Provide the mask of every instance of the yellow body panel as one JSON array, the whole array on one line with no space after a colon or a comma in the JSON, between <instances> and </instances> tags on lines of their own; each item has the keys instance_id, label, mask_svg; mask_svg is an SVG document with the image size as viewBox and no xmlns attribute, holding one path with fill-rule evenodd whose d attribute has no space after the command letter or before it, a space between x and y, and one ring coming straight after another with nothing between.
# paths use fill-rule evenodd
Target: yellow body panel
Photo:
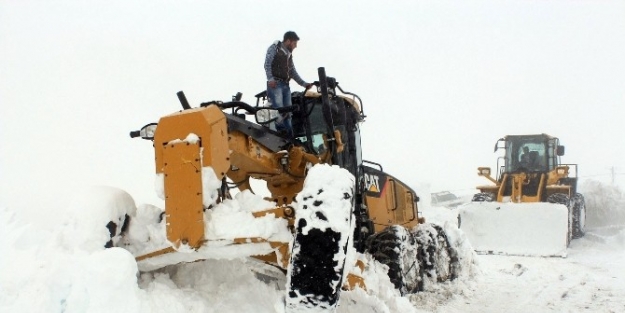
<instances>
[{"instance_id":1,"label":"yellow body panel","mask_svg":"<svg viewBox=\"0 0 625 313\"><path fill-rule=\"evenodd\" d=\"M162 146L165 197L167 228L167 238L176 248L185 243L194 248L198 248L204 240L204 217L203 213L200 150L198 143L178 142Z\"/></svg>"},{"instance_id":2,"label":"yellow body panel","mask_svg":"<svg viewBox=\"0 0 625 313\"><path fill-rule=\"evenodd\" d=\"M209 107L181 111L161 118L154 139L156 173L164 175L164 190L167 226L167 238L177 248L181 244L187 244L194 248L198 248L204 240L202 168L210 165L219 179L223 178L230 166L229 159L229 149L227 145L227 125L224 113L216 107Z\"/></svg>"},{"instance_id":3,"label":"yellow body panel","mask_svg":"<svg viewBox=\"0 0 625 313\"><path fill-rule=\"evenodd\" d=\"M162 146L172 141L179 140L183 140L191 134L197 135L200 139L202 166L211 166L214 170L219 179L223 177L230 167L230 154L227 137L228 135L226 118L223 112L217 107L213 106L208 107L192 109L181 111L164 117L160 119L154 139L156 173L162 173L164 168L163 151Z\"/></svg>"},{"instance_id":4,"label":"yellow body panel","mask_svg":"<svg viewBox=\"0 0 625 313\"><path fill-rule=\"evenodd\" d=\"M401 225L409 229L415 226L421 222L417 217L418 213L414 193L406 186L402 183L394 179L389 175L387 180L378 187L380 191L372 192L367 192L365 200L368 208L370 217L374 224L375 233L381 231L387 227L393 225Z\"/></svg>"},{"instance_id":5,"label":"yellow body panel","mask_svg":"<svg viewBox=\"0 0 625 313\"><path fill-rule=\"evenodd\" d=\"M535 202L539 202L550 195L557 193L563 193L571 197L572 195L572 188L568 185L556 184L560 179L568 177L568 166L558 166L553 170L546 173L538 173L530 174L524 173L508 174L504 174L502 180L504 182L510 180L512 185L511 190L510 201L516 203ZM494 194L497 202L503 202L504 196L504 191L503 184L490 176L480 175L497 184L495 185L485 185L475 187L481 192ZM529 174L534 179L538 178L539 182L536 195L529 195L523 194L523 186L527 184L529 179ZM478 167L478 174L480 169Z\"/></svg>"}]
</instances>

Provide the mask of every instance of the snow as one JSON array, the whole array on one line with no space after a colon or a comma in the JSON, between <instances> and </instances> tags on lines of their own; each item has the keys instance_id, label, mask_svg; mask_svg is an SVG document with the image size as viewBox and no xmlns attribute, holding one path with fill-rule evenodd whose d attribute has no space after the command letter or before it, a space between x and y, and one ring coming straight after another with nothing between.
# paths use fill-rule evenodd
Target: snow
<instances>
[{"instance_id":1,"label":"snow","mask_svg":"<svg viewBox=\"0 0 625 313\"><path fill-rule=\"evenodd\" d=\"M286 277L278 270L242 256L272 251L267 242L232 246L231 239L241 237L260 237L269 240L290 241L291 235L281 221L270 214L254 219L251 213L273 208L273 203L249 192L238 193L235 198L219 204L205 214L206 234L214 243L195 251L180 251L136 263L135 256L167 247L161 208L146 204L137 205L129 194L114 187L96 186L77 191L74 199L66 200L66 206L57 216L60 221L52 224L47 220L25 216L8 208L2 208L0 216L0 248L3 252L0 262L0 311L7 312L284 312ZM423 292L401 296L386 276L387 267L374 261L367 255L348 255L346 264L355 264L357 257L367 264L364 271L348 265L345 270L361 274L368 288L342 292L337 312L507 312L583 311L620 312L625 310L625 227L620 218L625 207L623 193L614 187L591 182L582 186L587 202L589 228L585 237L572 241L565 258L477 255L472 251L470 242L457 225L458 209L424 206L420 208L423 217L445 228L450 244L458 250L461 270L456 280L439 283L427 283ZM333 194L325 199L330 202L351 191L346 189L353 179L349 174L330 174L328 165L312 168L310 178L312 187L323 186ZM130 234L116 243L126 248L103 249L110 232L105 226L109 220L118 221L125 214L133 216ZM324 223L309 216L318 228L342 226ZM306 194L319 191L311 189L300 193L298 203L305 203ZM326 214L340 214L320 206L318 210Z\"/></svg>"},{"instance_id":2,"label":"snow","mask_svg":"<svg viewBox=\"0 0 625 313\"><path fill-rule=\"evenodd\" d=\"M567 240L568 211L567 207L561 204L543 203L508 203L486 202L472 202L459 206L460 227L470 241L473 248L477 251L488 253L499 253L515 255L548 256L566 256Z\"/></svg>"},{"instance_id":3,"label":"snow","mask_svg":"<svg viewBox=\"0 0 625 313\"><path fill-rule=\"evenodd\" d=\"M436 295L418 294L410 296L413 303L428 312L578 312L623 312L625 308L625 226L622 218L625 211L625 200L621 189L595 181L589 181L581 185L580 189L586 200L587 214L586 235L579 239L572 240L565 258L557 257L541 257L486 255L477 255L479 274L472 280L459 281ZM446 220L451 224L458 211L434 207L427 207L423 214L430 219Z\"/></svg>"},{"instance_id":4,"label":"snow","mask_svg":"<svg viewBox=\"0 0 625 313\"><path fill-rule=\"evenodd\" d=\"M152 225L130 235L135 240L144 242L164 238L164 230L159 222L160 208L145 204L135 205L129 194L112 187L94 187L76 191L75 199L65 200L66 208L57 214L62 223L49 224L47 220L33 218L7 208L0 209L0 291L0 312L283 312L286 278L280 272L257 261L242 259L224 252L202 256L215 258L162 267L152 272L139 272L137 263L129 251L121 248L104 249L102 243L107 240L108 228L93 226L126 213L133 215L135 222ZM471 244L457 227L457 210L425 206L420 209L426 220L443 226L451 242L465 254L459 256L464 269L459 278L453 281L431 285L423 292L401 297L386 275L386 267L363 255L367 266L363 274L368 288L342 292L337 312L579 312L621 312L625 310L625 226L609 216L620 216L625 208L622 192L614 187L594 183L582 186L587 200L589 228L585 237L572 241L565 258L476 255L465 249ZM244 214L272 205L254 198L253 194L241 193L235 199L215 208L213 219L220 219L216 213ZM235 220L221 219L225 224L219 233L209 233L216 238L239 236L242 230ZM270 238L281 234L267 232L260 235ZM329 177L319 177L327 185ZM605 207L595 208L595 203L602 203ZM191 253L178 253L173 255L191 255ZM263 248L251 246L251 250ZM337 181L345 177L334 177Z\"/></svg>"},{"instance_id":5,"label":"snow","mask_svg":"<svg viewBox=\"0 0 625 313\"><path fill-rule=\"evenodd\" d=\"M347 170L325 164L321 164L311 168L306 177L306 186L298 195L296 201L303 210L296 210L296 220L304 219L309 223L302 229L303 234L307 234L312 228L323 230L329 228L338 232L343 232L347 230L344 221L350 219L350 215L352 204L351 200L345 201L348 194L350 200L353 195L354 178ZM321 202L321 205L315 202Z\"/></svg>"}]
</instances>

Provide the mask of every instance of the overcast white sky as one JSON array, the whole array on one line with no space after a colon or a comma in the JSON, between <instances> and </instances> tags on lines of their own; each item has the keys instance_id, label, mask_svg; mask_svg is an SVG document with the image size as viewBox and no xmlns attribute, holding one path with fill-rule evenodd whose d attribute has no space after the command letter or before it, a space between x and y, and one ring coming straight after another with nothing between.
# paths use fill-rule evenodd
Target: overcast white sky
<instances>
[{"instance_id":1,"label":"overcast white sky","mask_svg":"<svg viewBox=\"0 0 625 313\"><path fill-rule=\"evenodd\" d=\"M614 165L617 183L625 184L625 146L623 139L622 108L625 102L625 1L364 1L341 3L334 1L292 2L288 1L0 1L0 206L53 209L78 186L104 184L126 189L140 203L159 203L154 192L153 152L150 142L129 138L128 132L180 108L175 92L183 89L192 105L211 100L227 100L238 91L243 92L245 102L254 103L253 95L264 89L263 61L267 47L287 30L295 30L301 38L294 55L296 67L305 80L315 81L318 66L325 66L328 75L336 77L343 89L360 95L368 118L362 128L365 159L384 164L384 169L413 186L430 185L430 189L470 190L484 181L476 176L477 166L495 166L496 156L492 151L496 140L506 134L545 133L558 136L567 149L563 162L580 164L580 176L610 182L610 169ZM302 90L293 83L292 90Z\"/></svg>"}]
</instances>

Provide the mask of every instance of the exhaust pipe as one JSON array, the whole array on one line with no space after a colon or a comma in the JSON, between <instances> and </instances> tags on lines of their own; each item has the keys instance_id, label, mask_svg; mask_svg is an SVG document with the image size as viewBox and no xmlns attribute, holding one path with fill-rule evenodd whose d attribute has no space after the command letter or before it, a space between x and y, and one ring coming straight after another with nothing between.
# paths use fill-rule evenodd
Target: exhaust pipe
<instances>
[{"instance_id":1,"label":"exhaust pipe","mask_svg":"<svg viewBox=\"0 0 625 313\"><path fill-rule=\"evenodd\" d=\"M184 91L179 91L177 94L179 100L184 110L192 109L188 102L184 93L182 92Z\"/></svg>"}]
</instances>

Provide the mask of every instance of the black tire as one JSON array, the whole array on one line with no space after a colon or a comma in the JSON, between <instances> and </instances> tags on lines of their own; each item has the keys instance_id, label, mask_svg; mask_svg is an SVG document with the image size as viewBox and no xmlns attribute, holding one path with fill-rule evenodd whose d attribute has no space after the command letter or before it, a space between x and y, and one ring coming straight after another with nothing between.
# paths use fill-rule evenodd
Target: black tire
<instances>
[{"instance_id":1,"label":"black tire","mask_svg":"<svg viewBox=\"0 0 625 313\"><path fill-rule=\"evenodd\" d=\"M291 256L287 270L287 279L286 312L299 311L306 308L312 309L333 311L337 305L345 278L343 275L350 237L355 232L351 224L353 204L352 191L341 194L335 190L326 190L306 187L298 196L299 208L296 214L296 231L293 243ZM335 210L331 216L324 214L324 210ZM336 210L344 210L342 217ZM322 200L337 196L328 202Z\"/></svg>"},{"instance_id":2,"label":"black tire","mask_svg":"<svg viewBox=\"0 0 625 313\"><path fill-rule=\"evenodd\" d=\"M388 273L390 280L402 295L421 291L423 287L422 281L422 268L418 261L416 240L413 234L401 226L396 225L387 227L382 231L367 238L366 245L367 252L371 254L374 259L389 268Z\"/></svg>"},{"instance_id":3,"label":"black tire","mask_svg":"<svg viewBox=\"0 0 625 313\"><path fill-rule=\"evenodd\" d=\"M490 193L478 193L474 195L472 199L473 202L490 202L494 201L495 197L494 194Z\"/></svg>"},{"instance_id":4,"label":"black tire","mask_svg":"<svg viewBox=\"0 0 625 313\"><path fill-rule=\"evenodd\" d=\"M299 230L296 236L294 246L299 247L299 252L292 257L291 264L292 270L290 274L290 282L289 286L288 297L294 299L301 298L302 302L296 305L307 307L323 307L327 305L327 308L334 307L337 303L341 286L334 287L333 282L337 280L342 281L342 273L335 270L337 263L334 259L334 255L338 253L340 248L338 243L342 234L328 229L324 231L316 229L312 229L305 235ZM301 219L297 229L305 227L306 220Z\"/></svg>"},{"instance_id":5,"label":"black tire","mask_svg":"<svg viewBox=\"0 0 625 313\"><path fill-rule=\"evenodd\" d=\"M576 193L571 199L571 204L573 213L572 230L572 238L575 239L582 238L585 234L586 211L585 202L584 198L582 194Z\"/></svg>"},{"instance_id":6,"label":"black tire","mask_svg":"<svg viewBox=\"0 0 625 313\"><path fill-rule=\"evenodd\" d=\"M567 237L566 243L567 247L572 239L573 227L573 213L571 209L571 201L567 195L562 193L556 193L548 196L546 200L550 203L563 204L568 208L568 230L566 235Z\"/></svg>"},{"instance_id":7,"label":"black tire","mask_svg":"<svg viewBox=\"0 0 625 313\"><path fill-rule=\"evenodd\" d=\"M421 264L422 270L425 274L424 278L433 283L438 282L442 282L455 279L459 271L459 260L456 251L450 245L445 232L440 226L433 224L420 224L416 230L415 235L418 247L418 257Z\"/></svg>"}]
</instances>

